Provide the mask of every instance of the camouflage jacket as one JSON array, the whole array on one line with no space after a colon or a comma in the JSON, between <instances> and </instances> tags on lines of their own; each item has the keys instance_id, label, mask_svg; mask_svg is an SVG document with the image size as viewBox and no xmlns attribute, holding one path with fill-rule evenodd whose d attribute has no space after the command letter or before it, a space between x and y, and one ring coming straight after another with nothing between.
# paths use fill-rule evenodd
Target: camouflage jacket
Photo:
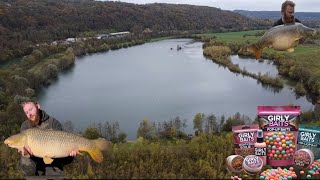
<instances>
[{"instance_id":1,"label":"camouflage jacket","mask_svg":"<svg viewBox=\"0 0 320 180\"><path fill-rule=\"evenodd\" d=\"M47 129L62 130L62 126L60 122L54 118L49 116L45 111L41 110L40 111L40 120L38 125L34 126L35 127L43 129ZM21 131L31 128L33 128L33 126L28 122L30 121L26 120L22 123L20 130Z\"/></svg>"}]
</instances>

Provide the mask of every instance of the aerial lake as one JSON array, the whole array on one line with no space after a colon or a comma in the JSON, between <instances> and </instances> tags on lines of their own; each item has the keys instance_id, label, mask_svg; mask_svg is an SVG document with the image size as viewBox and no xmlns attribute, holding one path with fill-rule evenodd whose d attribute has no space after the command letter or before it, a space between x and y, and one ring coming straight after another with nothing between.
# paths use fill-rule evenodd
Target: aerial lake
<instances>
[{"instance_id":1,"label":"aerial lake","mask_svg":"<svg viewBox=\"0 0 320 180\"><path fill-rule=\"evenodd\" d=\"M295 104L300 105L303 111L312 110L314 106L304 97L297 97L290 86L286 85L281 89L275 89L261 85L257 80L234 73L204 57L201 42L197 42L191 39L170 39L117 50L78 57L73 68L60 74L58 80L42 90L38 97L42 107L48 114L63 122L71 121L76 129L81 129L100 122L112 122L119 121L120 131L127 134L127 140L136 139L136 133L140 123L144 119L148 119L153 122L167 121L178 116L182 119L186 119L188 127L184 130L189 133L193 133L193 117L197 113L231 116L238 112L254 119L256 115L258 105L282 105ZM256 73L268 73L275 76L278 72L276 67L269 61L260 62L250 58L242 58L234 55L231 56L233 63L239 64L241 68L245 67L248 71ZM182 46L181 50L177 51L177 45Z\"/></svg>"}]
</instances>

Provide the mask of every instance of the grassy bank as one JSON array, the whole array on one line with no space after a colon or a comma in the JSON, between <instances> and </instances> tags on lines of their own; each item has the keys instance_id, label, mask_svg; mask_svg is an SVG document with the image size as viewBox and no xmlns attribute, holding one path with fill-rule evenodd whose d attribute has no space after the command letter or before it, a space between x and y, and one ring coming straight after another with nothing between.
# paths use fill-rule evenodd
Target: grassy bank
<instances>
[{"instance_id":1,"label":"grassy bank","mask_svg":"<svg viewBox=\"0 0 320 180\"><path fill-rule=\"evenodd\" d=\"M293 53L283 52L279 52L272 49L265 48L263 51L263 55L265 56L269 54L273 54L275 53L286 56L288 59L292 59L298 61L296 62L307 68L313 73L318 76L320 76L320 45L314 44L309 44L307 41L306 43L300 44L296 47L294 52ZM257 42L257 41L260 36L255 36L264 32L263 30L254 30L252 31L231 32L223 33L211 33L199 34L196 36L202 36L210 38L215 38L224 42L229 43L235 42L236 43L253 43Z\"/></svg>"},{"instance_id":2,"label":"grassy bank","mask_svg":"<svg viewBox=\"0 0 320 180\"><path fill-rule=\"evenodd\" d=\"M231 32L221 33L209 33L199 34L196 36L203 36L211 38L215 38L220 39L226 42L244 42L248 41L251 42L255 42L257 39L258 38L254 35L258 33L265 32L262 30L253 30L251 31Z\"/></svg>"},{"instance_id":3,"label":"grassy bank","mask_svg":"<svg viewBox=\"0 0 320 180\"><path fill-rule=\"evenodd\" d=\"M262 58L267 59L273 60L277 66L279 73L282 77L288 78L295 88L295 92L299 95L303 95L308 94L312 96L312 101L317 102L320 97L320 58L318 55L320 52L320 47L319 43L320 35L319 33L312 39L306 39L303 44L300 44L296 47L294 52L292 53L281 51L277 51L268 48L264 48L262 54ZM232 52L241 55L254 56L246 51L246 47L250 44L257 42L260 37L262 36L265 31L259 30L253 31L232 32L224 33L219 33L199 34L196 36L201 36L204 42L204 48L208 46L227 46L231 48Z\"/></svg>"}]
</instances>

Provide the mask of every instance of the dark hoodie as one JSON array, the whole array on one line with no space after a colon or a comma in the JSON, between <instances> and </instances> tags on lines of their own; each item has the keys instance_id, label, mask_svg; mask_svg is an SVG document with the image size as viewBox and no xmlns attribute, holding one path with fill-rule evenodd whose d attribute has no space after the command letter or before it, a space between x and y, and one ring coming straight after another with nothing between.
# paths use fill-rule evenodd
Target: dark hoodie
<instances>
[{"instance_id":1,"label":"dark hoodie","mask_svg":"<svg viewBox=\"0 0 320 180\"><path fill-rule=\"evenodd\" d=\"M34 126L32 126L30 122L27 120L22 123L20 130L21 131L31 128L35 127L43 129L47 129L62 130L62 126L60 122L54 118L50 117L45 111L41 110L39 110L40 112L40 120L38 125Z\"/></svg>"},{"instance_id":2,"label":"dark hoodie","mask_svg":"<svg viewBox=\"0 0 320 180\"><path fill-rule=\"evenodd\" d=\"M281 17L280 19L274 22L273 27L275 26L282 25L284 24L283 20ZM301 23L301 21L299 19L295 18L295 22Z\"/></svg>"},{"instance_id":3,"label":"dark hoodie","mask_svg":"<svg viewBox=\"0 0 320 180\"><path fill-rule=\"evenodd\" d=\"M60 122L54 118L49 116L45 111L41 110L40 111L40 120L38 125L34 126L32 126L30 122L27 120L22 123L20 130L21 131L31 128L35 128L48 129L61 130L62 132L62 126ZM53 162L52 163L48 165L44 164L43 160L44 159L33 156L31 156L30 159L31 160L35 163L36 163L36 169L39 171L43 171L52 170L47 168L52 167L60 169L63 173L63 166L69 164L73 161L74 157L68 156L70 157L60 158L55 158ZM50 172L53 172L57 170L55 170Z\"/></svg>"}]
</instances>

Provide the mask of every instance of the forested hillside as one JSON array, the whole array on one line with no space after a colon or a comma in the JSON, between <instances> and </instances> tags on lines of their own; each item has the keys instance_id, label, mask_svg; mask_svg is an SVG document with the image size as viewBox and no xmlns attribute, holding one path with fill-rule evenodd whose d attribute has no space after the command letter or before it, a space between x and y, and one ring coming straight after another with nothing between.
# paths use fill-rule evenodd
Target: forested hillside
<instances>
[{"instance_id":1,"label":"forested hillside","mask_svg":"<svg viewBox=\"0 0 320 180\"><path fill-rule=\"evenodd\" d=\"M76 1L64 0L57 1L53 0L4 0L0 2L0 63L20 56L30 54L31 51L30 46L36 43L46 42L73 37L88 36L98 32L104 33L122 31L129 31L135 33L141 33L145 28L149 28L152 32L175 31L186 31L195 30L205 32L214 31L214 32L230 30L243 30L263 27L266 23L253 20L233 12L210 7L188 5L158 4L139 5L135 4L118 2L108 2L85 0L74 0Z\"/></svg>"},{"instance_id":2,"label":"forested hillside","mask_svg":"<svg viewBox=\"0 0 320 180\"><path fill-rule=\"evenodd\" d=\"M281 12L279 11L253 11L239 10L235 10L233 11L246 16L248 16L246 17L265 19L278 20L281 16ZM320 17L320 12L295 12L295 17L302 21L319 21Z\"/></svg>"},{"instance_id":3,"label":"forested hillside","mask_svg":"<svg viewBox=\"0 0 320 180\"><path fill-rule=\"evenodd\" d=\"M273 22L277 20L281 17L281 12L279 11L254 11L238 10L234 10L234 12L236 12L240 14L250 18L257 19L269 20ZM295 17L299 19L302 23L310 27L320 28L320 12L295 12Z\"/></svg>"}]
</instances>

